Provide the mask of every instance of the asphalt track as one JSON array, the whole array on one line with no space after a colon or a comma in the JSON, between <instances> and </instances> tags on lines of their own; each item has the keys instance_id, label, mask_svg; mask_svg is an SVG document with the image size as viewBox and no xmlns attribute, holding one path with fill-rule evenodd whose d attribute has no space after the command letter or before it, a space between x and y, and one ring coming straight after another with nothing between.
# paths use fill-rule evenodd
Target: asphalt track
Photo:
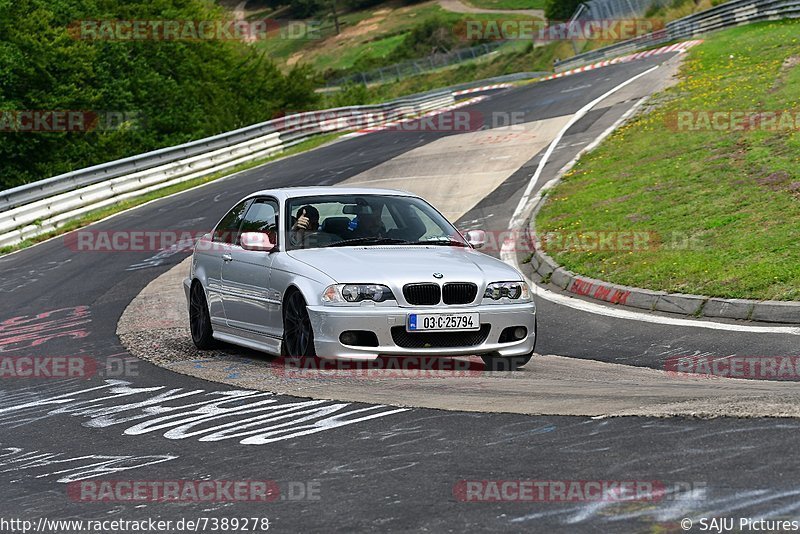
<instances>
[{"instance_id":1,"label":"asphalt track","mask_svg":"<svg viewBox=\"0 0 800 534\"><path fill-rule=\"evenodd\" d=\"M794 518L799 510L798 464L790 456L800 422L792 419L698 419L628 417L612 419L457 412L329 402L311 405L304 399L281 396L254 397L230 387L176 374L137 360L121 375L86 380L5 379L0 385L0 518L101 519L268 517L274 531L426 531L649 532L659 527L677 531L683 517ZM186 254L152 256L153 252L77 253L57 239L0 259L0 356L87 356L101 361L129 361L115 333L122 311L148 283L184 259ZM95 230L197 230L210 228L236 200L256 189L281 186L336 184L449 133L386 131L346 140L152 203L94 225ZM796 335L731 332L630 321L576 310L538 299L540 337L537 352L658 368L672 355L797 355ZM67 494L70 481L99 478L109 480L275 480L285 498L272 502L182 503L78 502ZM670 57L658 56L502 92L473 106L477 112L518 111L527 122L570 114L619 83ZM463 502L458 496L459 480L617 480L657 481L668 490L668 496L632 502ZM460 219L459 224L503 230L536 164L537 155ZM623 113L630 100L602 113L591 114L568 133L547 172L553 173L588 141L589 132ZM245 426L244 405L254 410L275 410L252 426ZM319 498L293 500L290 488L312 485Z\"/></svg>"}]
</instances>

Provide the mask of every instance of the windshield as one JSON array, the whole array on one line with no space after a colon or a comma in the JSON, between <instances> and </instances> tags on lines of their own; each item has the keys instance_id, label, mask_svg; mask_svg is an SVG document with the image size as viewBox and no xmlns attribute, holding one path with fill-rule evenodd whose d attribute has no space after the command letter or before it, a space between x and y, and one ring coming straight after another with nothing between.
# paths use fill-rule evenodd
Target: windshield
<instances>
[{"instance_id":1,"label":"windshield","mask_svg":"<svg viewBox=\"0 0 800 534\"><path fill-rule=\"evenodd\" d=\"M289 250L345 246L408 245L418 244L468 247L469 246L457 230L442 215L426 202L416 197L381 195L328 195L294 198L287 201L287 209L292 217L287 217L288 246Z\"/></svg>"}]
</instances>

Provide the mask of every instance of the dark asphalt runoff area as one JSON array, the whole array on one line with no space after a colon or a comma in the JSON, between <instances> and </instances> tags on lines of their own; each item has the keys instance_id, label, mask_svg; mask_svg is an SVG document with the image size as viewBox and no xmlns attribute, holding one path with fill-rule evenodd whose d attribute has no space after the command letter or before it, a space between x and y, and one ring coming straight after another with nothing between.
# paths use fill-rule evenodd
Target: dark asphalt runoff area
<instances>
[{"instance_id":1,"label":"dark asphalt runoff area","mask_svg":"<svg viewBox=\"0 0 800 534\"><path fill-rule=\"evenodd\" d=\"M92 520L172 520L165 532L182 532L175 522L211 520L268 518L271 532L458 532L471 531L582 532L680 532L682 518L697 521L704 517L794 519L800 508L800 464L791 457L800 422L790 419L691 419L548 417L409 409L251 393L173 373L127 356L115 333L118 319L128 304L149 282L184 259L188 254L75 252L58 238L0 259L0 356L85 357L98 361L98 375L88 379L4 379L0 389L0 532L17 532L2 520ZM91 226L92 230L209 230L238 199L255 190L284 186L332 185L448 133L386 131L345 140L148 204ZM582 312L539 300L539 338L536 352L659 368L673 355L797 355L796 336L731 332L645 323ZM469 108L483 113L522 111L526 122L569 114L618 84L670 57L663 55L504 91ZM280 489L267 499L165 502L115 500L97 488L120 487L121 481L268 481ZM641 490L636 500L583 500L567 497L496 502L497 487L512 493L515 481L577 482L584 490L592 483L636 483ZM458 222L503 230L539 160L537 155ZM592 114L562 141L575 147L559 151L546 172L552 174L582 147L579 143L625 109L624 102L610 116ZM76 526L43 531L80 532Z\"/></svg>"}]
</instances>

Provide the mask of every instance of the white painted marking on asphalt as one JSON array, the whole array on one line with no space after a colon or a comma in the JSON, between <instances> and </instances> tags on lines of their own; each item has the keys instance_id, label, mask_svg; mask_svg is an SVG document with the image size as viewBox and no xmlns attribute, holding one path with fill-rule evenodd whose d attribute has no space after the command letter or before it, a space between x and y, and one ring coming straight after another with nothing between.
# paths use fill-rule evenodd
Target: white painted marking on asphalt
<instances>
[{"instance_id":1,"label":"white painted marking on asphalt","mask_svg":"<svg viewBox=\"0 0 800 534\"><path fill-rule=\"evenodd\" d=\"M568 93L587 88L589 88L592 86L589 84L585 84L587 85L582 85L560 91L560 93Z\"/></svg>"},{"instance_id":2,"label":"white painted marking on asphalt","mask_svg":"<svg viewBox=\"0 0 800 534\"><path fill-rule=\"evenodd\" d=\"M539 297L557 304L581 311L621 319L673 326L704 328L708 329L741 332L771 334L779 334L800 335L800 327L774 327L741 325L689 319L682 319L638 312L620 308L613 308L572 297L541 288L526 277L526 279L533 289L535 294Z\"/></svg>"},{"instance_id":3,"label":"white painted marking on asphalt","mask_svg":"<svg viewBox=\"0 0 800 534\"><path fill-rule=\"evenodd\" d=\"M106 380L104 385L56 395L36 397L26 401L0 407L0 426L16 427L26 423L60 415L81 416L88 419L82 425L91 428L103 428L119 425L125 427L121 434L128 436L156 432L171 440L194 439L203 442L235 440L244 445L260 445L297 438L403 412L410 409L378 405L357 407L350 403L335 403L324 400L299 400L295 402L279 398L272 394L248 390L207 391L202 389L188 390L181 388L167 389L167 386L135 387L129 382L120 380ZM182 405L173 404L179 399L189 402ZM0 390L0 399L6 391Z\"/></svg>"},{"instance_id":4,"label":"white painted marking on asphalt","mask_svg":"<svg viewBox=\"0 0 800 534\"><path fill-rule=\"evenodd\" d=\"M35 474L35 478L40 478L59 475L57 482L66 483L95 478L177 459L176 455L150 455L144 456L122 455L107 455L89 454L73 457L65 457L63 452L52 453L42 452L38 450L29 451L16 447L6 447L0 450L0 473L14 473L30 470L39 471L47 469L47 472ZM51 472L48 468L55 469Z\"/></svg>"}]
</instances>

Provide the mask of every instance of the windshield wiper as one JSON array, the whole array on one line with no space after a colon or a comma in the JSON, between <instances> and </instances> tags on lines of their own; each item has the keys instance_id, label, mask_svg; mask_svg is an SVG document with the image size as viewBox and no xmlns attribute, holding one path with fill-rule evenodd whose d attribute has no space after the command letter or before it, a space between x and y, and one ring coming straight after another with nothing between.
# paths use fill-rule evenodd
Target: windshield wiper
<instances>
[{"instance_id":1,"label":"windshield wiper","mask_svg":"<svg viewBox=\"0 0 800 534\"><path fill-rule=\"evenodd\" d=\"M360 238L357 238L340 241L329 244L325 247L336 247L357 245L364 244L382 245L401 244L414 244L414 243L406 240L381 237L364 237Z\"/></svg>"},{"instance_id":2,"label":"windshield wiper","mask_svg":"<svg viewBox=\"0 0 800 534\"><path fill-rule=\"evenodd\" d=\"M409 244L422 245L427 245L448 246L469 247L466 243L460 241L449 239L443 240L418 241Z\"/></svg>"}]
</instances>

